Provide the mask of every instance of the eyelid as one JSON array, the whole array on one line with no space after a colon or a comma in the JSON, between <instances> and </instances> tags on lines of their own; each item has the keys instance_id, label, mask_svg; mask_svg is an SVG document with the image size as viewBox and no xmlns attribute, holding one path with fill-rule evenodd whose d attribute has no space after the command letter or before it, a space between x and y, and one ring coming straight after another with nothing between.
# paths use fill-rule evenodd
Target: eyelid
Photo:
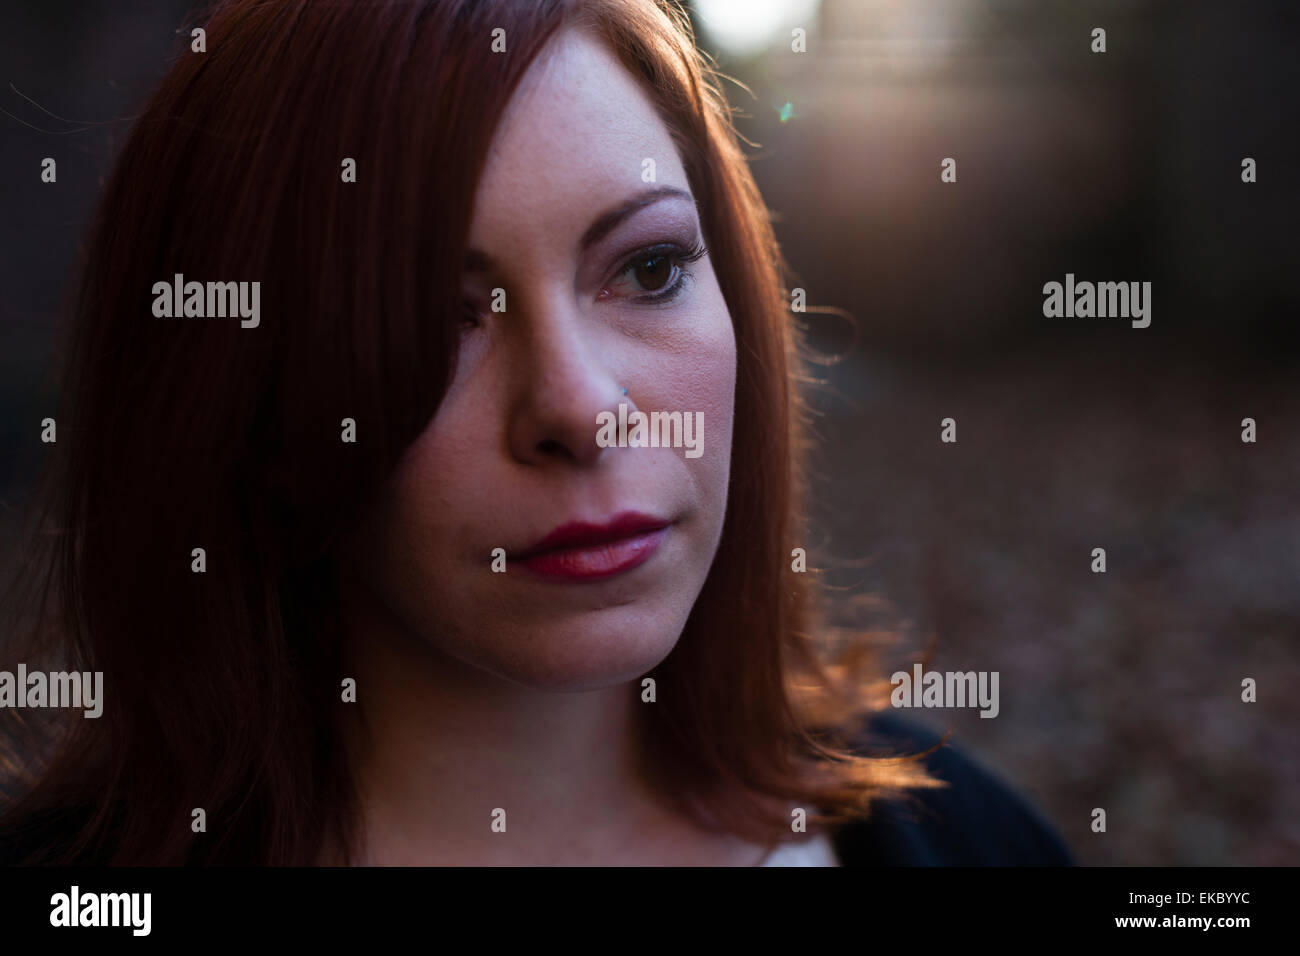
<instances>
[{"instance_id":1,"label":"eyelid","mask_svg":"<svg viewBox=\"0 0 1300 956\"><path fill-rule=\"evenodd\" d=\"M668 255L674 260L677 268L688 277L693 274L684 267L686 263L695 262L707 255L708 250L700 236L685 244L675 240L662 241L648 244L622 257L620 263L601 286L602 294L615 279L624 275L640 260L658 255ZM654 299L654 293L646 293L641 299ZM639 297L628 297L634 299Z\"/></svg>"},{"instance_id":2,"label":"eyelid","mask_svg":"<svg viewBox=\"0 0 1300 956\"><path fill-rule=\"evenodd\" d=\"M697 233L685 243L678 239L667 239L645 244L622 256L607 280L600 284L600 299L612 282L625 274L640 260L658 255L666 255L672 258L678 274L677 281L667 288L634 295L621 296L626 301L643 304L665 303L676 297L694 277L694 273L684 267L688 263L695 262L707 255L709 251L701 235ZM481 305L482 296L477 293L478 289L462 293L460 312L462 326L472 320L476 327L482 325L482 316L490 309Z\"/></svg>"},{"instance_id":3,"label":"eyelid","mask_svg":"<svg viewBox=\"0 0 1300 956\"><path fill-rule=\"evenodd\" d=\"M684 259L689 256L689 261L694 261L706 252L702 238L697 234L687 240L676 238L666 238L636 246L618 259L620 271L636 259L659 252L680 252Z\"/></svg>"},{"instance_id":4,"label":"eyelid","mask_svg":"<svg viewBox=\"0 0 1300 956\"><path fill-rule=\"evenodd\" d=\"M625 258L622 265L609 281L603 283L596 301L608 301L613 297L609 291L610 285L616 280L629 273L638 261L667 255L673 262L674 280L666 287L637 294L624 294L616 297L623 303L645 308L668 307L695 282L695 274L686 267L686 263L696 261L708 253L702 239L697 237L685 248L677 241L662 242L649 245Z\"/></svg>"}]
</instances>

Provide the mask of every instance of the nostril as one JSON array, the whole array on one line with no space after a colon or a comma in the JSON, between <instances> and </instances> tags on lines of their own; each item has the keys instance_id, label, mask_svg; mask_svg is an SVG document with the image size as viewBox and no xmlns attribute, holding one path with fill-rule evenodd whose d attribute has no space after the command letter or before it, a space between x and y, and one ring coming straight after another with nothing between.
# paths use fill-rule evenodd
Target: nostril
<instances>
[{"instance_id":1,"label":"nostril","mask_svg":"<svg viewBox=\"0 0 1300 956\"><path fill-rule=\"evenodd\" d=\"M538 450L545 455L566 456L568 452L564 445L558 441L552 439L548 439L541 442L538 446Z\"/></svg>"}]
</instances>

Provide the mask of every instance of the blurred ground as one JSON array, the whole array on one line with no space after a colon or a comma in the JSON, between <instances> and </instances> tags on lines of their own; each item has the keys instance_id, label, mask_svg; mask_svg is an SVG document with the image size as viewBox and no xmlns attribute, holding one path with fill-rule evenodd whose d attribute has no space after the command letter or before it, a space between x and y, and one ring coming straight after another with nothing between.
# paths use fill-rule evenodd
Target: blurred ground
<instances>
[{"instance_id":1,"label":"blurred ground","mask_svg":"<svg viewBox=\"0 0 1300 956\"><path fill-rule=\"evenodd\" d=\"M949 367L860 366L836 376L847 398L819 400L835 410L824 419L813 534L841 559L871 558L865 568L827 568L829 583L885 595L911 624L907 646L920 651L935 640L931 669L1000 671L1000 715L986 720L975 710L909 710L907 715L943 729L1038 801L1086 864L1295 865L1300 859L1300 809L1296 733L1300 723L1300 453L1294 435L1278 434L1300 418L1295 378L1262 378L1229 386L1213 367L1173 366L1158 382L1118 380L1100 356L1083 352L1036 363L1027 357ZM1260 443L1241 444L1239 420L1249 415L1260 421ZM939 443L939 420L950 415L958 421L958 444ZM1242 677L1257 679L1259 703L1240 702ZM1092 808L1107 809L1107 833L1090 832ZM1107 573L1091 572L1092 548L1106 548Z\"/></svg>"}]
</instances>

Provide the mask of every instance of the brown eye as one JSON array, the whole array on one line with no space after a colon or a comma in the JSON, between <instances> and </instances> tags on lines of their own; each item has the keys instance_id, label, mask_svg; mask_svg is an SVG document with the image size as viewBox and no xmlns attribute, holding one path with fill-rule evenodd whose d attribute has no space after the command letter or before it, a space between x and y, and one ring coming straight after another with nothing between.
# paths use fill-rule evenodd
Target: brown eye
<instances>
[{"instance_id":1,"label":"brown eye","mask_svg":"<svg viewBox=\"0 0 1300 956\"><path fill-rule=\"evenodd\" d=\"M683 265L702 258L708 252L699 242L687 248L678 243L665 242L640 250L636 255L624 260L620 272L598 295L597 300L620 299L626 302L645 305L664 304L674 300L687 287L692 275Z\"/></svg>"},{"instance_id":2,"label":"brown eye","mask_svg":"<svg viewBox=\"0 0 1300 956\"><path fill-rule=\"evenodd\" d=\"M480 324L480 313L478 308L470 300L464 300L462 306L460 320L460 324L462 328L469 327L474 327Z\"/></svg>"},{"instance_id":3,"label":"brown eye","mask_svg":"<svg viewBox=\"0 0 1300 956\"><path fill-rule=\"evenodd\" d=\"M641 287L647 291L656 291L663 288L671 279L673 272L671 257L666 255L655 255L642 258L635 266L634 273L636 280Z\"/></svg>"}]
</instances>

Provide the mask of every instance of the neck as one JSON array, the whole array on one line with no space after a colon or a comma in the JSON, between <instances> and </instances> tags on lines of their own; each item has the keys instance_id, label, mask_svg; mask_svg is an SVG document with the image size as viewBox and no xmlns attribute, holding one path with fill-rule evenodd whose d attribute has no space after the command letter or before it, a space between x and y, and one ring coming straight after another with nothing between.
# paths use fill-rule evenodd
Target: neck
<instances>
[{"instance_id":1,"label":"neck","mask_svg":"<svg viewBox=\"0 0 1300 956\"><path fill-rule=\"evenodd\" d=\"M632 862L670 862L685 855L717 860L720 851L738 858L758 858L759 850L725 837L695 831L657 796L642 758L640 700L633 682L586 692L559 693L520 686L454 659L412 634L364 592L350 592L343 601L346 675L356 679L357 700L345 724L361 807L356 863L378 865L606 864Z\"/></svg>"}]
</instances>

